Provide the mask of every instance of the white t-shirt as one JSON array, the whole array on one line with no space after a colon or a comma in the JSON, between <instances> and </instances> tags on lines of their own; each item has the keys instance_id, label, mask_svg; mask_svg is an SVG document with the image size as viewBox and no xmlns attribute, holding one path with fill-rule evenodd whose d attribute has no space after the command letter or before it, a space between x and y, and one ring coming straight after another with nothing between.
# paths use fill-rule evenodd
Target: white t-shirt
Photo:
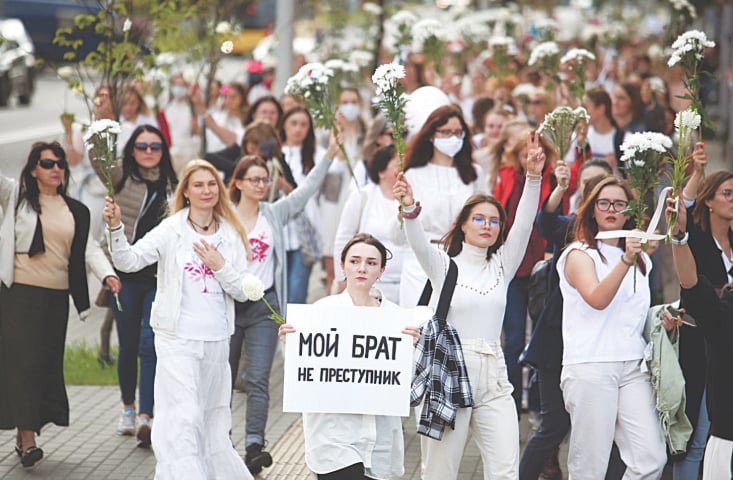
<instances>
[{"instance_id":1,"label":"white t-shirt","mask_svg":"<svg viewBox=\"0 0 733 480\"><path fill-rule=\"evenodd\" d=\"M248 265L248 270L255 276L261 280L266 291L274 285L274 271L275 267L274 252L274 240L271 226L260 210L255 227L247 234L252 251L253 257L252 261Z\"/></svg>"},{"instance_id":2,"label":"white t-shirt","mask_svg":"<svg viewBox=\"0 0 733 480\"><path fill-rule=\"evenodd\" d=\"M241 120L235 116L231 116L226 111L218 110L211 113L212 118L216 124L236 133L236 144L241 145L245 130ZM228 147L213 130L206 128L206 139L207 153L217 152Z\"/></svg>"},{"instance_id":3,"label":"white t-shirt","mask_svg":"<svg viewBox=\"0 0 733 480\"><path fill-rule=\"evenodd\" d=\"M619 263L624 252L622 249L599 242L597 251L579 242L574 242L566 248L557 263L561 291L564 299L562 333L564 342L563 365L586 363L639 360L643 358L646 343L643 337L643 331L650 302L649 274L653 265L647 254L642 252L647 274L643 275L639 269L629 268L616 294L611 302L605 309L599 310L592 307L584 300L578 291L568 283L565 274L565 266L568 254L574 250L580 250L588 254L595 264L595 272L599 280L603 280ZM634 276L636 272L636 291L634 291Z\"/></svg>"},{"instance_id":4,"label":"white t-shirt","mask_svg":"<svg viewBox=\"0 0 733 480\"><path fill-rule=\"evenodd\" d=\"M587 141L591 148L592 157L595 158L604 160L607 154L615 154L614 138L616 134L616 129L612 128L610 132L601 134L595 131L592 126L588 128Z\"/></svg>"},{"instance_id":5,"label":"white t-shirt","mask_svg":"<svg viewBox=\"0 0 733 480\"><path fill-rule=\"evenodd\" d=\"M219 233L215 233L211 235L202 235L197 233L189 225L184 232L185 240L192 245L183 262L183 274L181 305L177 329L177 335L181 338L194 340L215 341L229 338L227 327L225 294L213 271L206 266L194 250L193 244L203 240L219 249L225 246Z\"/></svg>"}]
</instances>

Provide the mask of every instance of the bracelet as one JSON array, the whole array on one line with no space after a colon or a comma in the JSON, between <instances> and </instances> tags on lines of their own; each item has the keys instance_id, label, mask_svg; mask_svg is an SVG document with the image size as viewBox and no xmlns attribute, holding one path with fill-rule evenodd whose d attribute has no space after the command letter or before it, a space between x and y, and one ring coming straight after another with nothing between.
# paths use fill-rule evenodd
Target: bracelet
<instances>
[{"instance_id":1,"label":"bracelet","mask_svg":"<svg viewBox=\"0 0 733 480\"><path fill-rule=\"evenodd\" d=\"M542 178L542 174L527 172L525 175L528 179L533 180L541 180Z\"/></svg>"},{"instance_id":2,"label":"bracelet","mask_svg":"<svg viewBox=\"0 0 733 480\"><path fill-rule=\"evenodd\" d=\"M621 261L622 263L628 267L632 267L634 264L634 262L627 262L624 258L622 254Z\"/></svg>"},{"instance_id":3,"label":"bracelet","mask_svg":"<svg viewBox=\"0 0 733 480\"><path fill-rule=\"evenodd\" d=\"M683 246L687 245L689 238L689 232L685 232L685 235L680 239L674 238L674 236L671 240L671 244L677 246Z\"/></svg>"},{"instance_id":4,"label":"bracelet","mask_svg":"<svg viewBox=\"0 0 733 480\"><path fill-rule=\"evenodd\" d=\"M413 219L417 218L420 213L422 209L421 205L419 201L416 201L413 205L409 207L405 207L401 212L403 218L408 219ZM412 207L409 212L405 208L409 208Z\"/></svg>"}]
</instances>

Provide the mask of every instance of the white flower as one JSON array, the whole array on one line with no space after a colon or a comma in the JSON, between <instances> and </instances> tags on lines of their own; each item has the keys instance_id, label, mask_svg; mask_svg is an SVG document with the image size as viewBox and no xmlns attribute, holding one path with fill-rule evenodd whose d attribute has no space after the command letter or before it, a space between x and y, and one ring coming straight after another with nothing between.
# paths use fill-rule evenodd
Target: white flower
<instances>
[{"instance_id":1,"label":"white flower","mask_svg":"<svg viewBox=\"0 0 733 480\"><path fill-rule=\"evenodd\" d=\"M715 47L715 42L708 40L705 33L697 30L690 30L680 35L672 44L672 53L667 66L672 67L681 61L689 53L693 53L699 62L703 57L702 52L704 48L711 48Z\"/></svg>"},{"instance_id":2,"label":"white flower","mask_svg":"<svg viewBox=\"0 0 733 480\"><path fill-rule=\"evenodd\" d=\"M689 108L677 113L674 122L675 129L679 133L681 129L688 129L688 131L692 131L696 130L700 127L701 121L701 116L694 111Z\"/></svg>"},{"instance_id":3,"label":"white flower","mask_svg":"<svg viewBox=\"0 0 733 480\"><path fill-rule=\"evenodd\" d=\"M372 81L375 86L376 93L379 97L393 88L394 88L398 81L405 77L405 68L401 65L393 62L388 64L383 64L377 67L372 77Z\"/></svg>"},{"instance_id":4,"label":"white flower","mask_svg":"<svg viewBox=\"0 0 733 480\"><path fill-rule=\"evenodd\" d=\"M382 8L378 5L372 2L366 2L362 5L362 9L366 12L372 15L377 16L381 15L382 11Z\"/></svg>"},{"instance_id":5,"label":"white flower","mask_svg":"<svg viewBox=\"0 0 733 480\"><path fill-rule=\"evenodd\" d=\"M249 301L254 302L261 300L263 297L265 292L263 283L259 278L253 275L246 275L242 281L242 290L245 296Z\"/></svg>"},{"instance_id":6,"label":"white flower","mask_svg":"<svg viewBox=\"0 0 733 480\"><path fill-rule=\"evenodd\" d=\"M221 52L225 54L229 54L233 51L234 45L232 41L231 40L227 40L222 43L220 48Z\"/></svg>"},{"instance_id":7,"label":"white flower","mask_svg":"<svg viewBox=\"0 0 733 480\"><path fill-rule=\"evenodd\" d=\"M487 24L479 18L470 17L462 19L458 23L458 28L460 35L466 43L473 43L475 44L484 39L490 36L490 30Z\"/></svg>"},{"instance_id":8,"label":"white flower","mask_svg":"<svg viewBox=\"0 0 733 480\"><path fill-rule=\"evenodd\" d=\"M515 43L513 38L504 36L494 36L489 39L488 44L490 49L502 48L507 49Z\"/></svg>"},{"instance_id":9,"label":"white flower","mask_svg":"<svg viewBox=\"0 0 733 480\"><path fill-rule=\"evenodd\" d=\"M683 10L687 10L687 11L690 16L690 18L695 19L697 15L695 7L686 0L671 0L670 2L673 8L683 14Z\"/></svg>"},{"instance_id":10,"label":"white flower","mask_svg":"<svg viewBox=\"0 0 733 480\"><path fill-rule=\"evenodd\" d=\"M373 57L373 53L363 50L352 50L349 55L349 62L350 62L360 67L366 67L370 65L372 61Z\"/></svg>"},{"instance_id":11,"label":"white flower","mask_svg":"<svg viewBox=\"0 0 733 480\"><path fill-rule=\"evenodd\" d=\"M355 63L350 62L346 62L342 60L338 59L332 59L325 62L324 65L325 67L335 71L350 72L358 72L359 68Z\"/></svg>"},{"instance_id":12,"label":"white flower","mask_svg":"<svg viewBox=\"0 0 733 480\"><path fill-rule=\"evenodd\" d=\"M122 31L125 33L129 32L132 26L132 21L129 19L131 18L126 18L123 24Z\"/></svg>"},{"instance_id":13,"label":"white flower","mask_svg":"<svg viewBox=\"0 0 733 480\"><path fill-rule=\"evenodd\" d=\"M622 153L621 162L629 162L633 161L636 166L643 166L643 159L646 154L650 152L666 153L673 145L672 140L667 136L663 134L655 132L640 132L626 135L621 148Z\"/></svg>"},{"instance_id":14,"label":"white flower","mask_svg":"<svg viewBox=\"0 0 733 480\"><path fill-rule=\"evenodd\" d=\"M174 53L170 52L164 52L156 56L155 61L156 65L161 66L170 66L175 63L176 57Z\"/></svg>"},{"instance_id":15,"label":"white flower","mask_svg":"<svg viewBox=\"0 0 733 480\"><path fill-rule=\"evenodd\" d=\"M419 20L411 28L411 34L413 38L412 45L412 50L417 53L422 52L425 44L431 37L435 37L438 41L445 41L447 37L443 24L437 20L430 18Z\"/></svg>"},{"instance_id":16,"label":"white flower","mask_svg":"<svg viewBox=\"0 0 733 480\"><path fill-rule=\"evenodd\" d=\"M581 63L585 62L587 60L591 61L595 61L596 59L595 55L589 51L584 49L572 48L561 58L560 62L563 64L574 61Z\"/></svg>"},{"instance_id":17,"label":"white flower","mask_svg":"<svg viewBox=\"0 0 733 480\"><path fill-rule=\"evenodd\" d=\"M542 61L543 58L559 55L560 51L559 47L556 42L549 41L538 44L532 51L527 65L531 66L537 63Z\"/></svg>"},{"instance_id":18,"label":"white flower","mask_svg":"<svg viewBox=\"0 0 733 480\"><path fill-rule=\"evenodd\" d=\"M388 21L397 28L402 27L410 29L419 19L411 12L404 10L400 10L393 15Z\"/></svg>"},{"instance_id":19,"label":"white flower","mask_svg":"<svg viewBox=\"0 0 733 480\"><path fill-rule=\"evenodd\" d=\"M583 120L587 122L591 121L590 120L590 117L587 111L584 107L578 107L573 110L574 117L575 115L576 122Z\"/></svg>"},{"instance_id":20,"label":"white flower","mask_svg":"<svg viewBox=\"0 0 733 480\"><path fill-rule=\"evenodd\" d=\"M521 97L523 96L530 97L535 94L539 90L533 84L529 83L519 83L512 91L512 97Z\"/></svg>"},{"instance_id":21,"label":"white flower","mask_svg":"<svg viewBox=\"0 0 733 480\"><path fill-rule=\"evenodd\" d=\"M73 76L74 72L73 68L69 66L64 66L57 69L57 74L59 78L63 80L67 80L71 78Z\"/></svg>"},{"instance_id":22,"label":"white flower","mask_svg":"<svg viewBox=\"0 0 733 480\"><path fill-rule=\"evenodd\" d=\"M217 24L215 28L215 32L220 35L226 35L231 33L232 31L232 27L230 23L228 22L222 21Z\"/></svg>"}]
</instances>

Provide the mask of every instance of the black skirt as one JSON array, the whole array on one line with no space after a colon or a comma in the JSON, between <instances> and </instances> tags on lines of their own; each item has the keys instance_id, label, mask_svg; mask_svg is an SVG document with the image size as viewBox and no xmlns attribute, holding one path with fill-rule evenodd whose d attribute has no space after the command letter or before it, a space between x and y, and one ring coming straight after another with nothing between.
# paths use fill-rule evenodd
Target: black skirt
<instances>
[{"instance_id":1,"label":"black skirt","mask_svg":"<svg viewBox=\"0 0 733 480\"><path fill-rule=\"evenodd\" d=\"M69 425L69 405L64 382L63 366L65 342L69 310L69 292L15 283L10 289L3 285L0 290L0 429L11 429L32 430L39 434L42 427L50 422L63 427Z\"/></svg>"}]
</instances>

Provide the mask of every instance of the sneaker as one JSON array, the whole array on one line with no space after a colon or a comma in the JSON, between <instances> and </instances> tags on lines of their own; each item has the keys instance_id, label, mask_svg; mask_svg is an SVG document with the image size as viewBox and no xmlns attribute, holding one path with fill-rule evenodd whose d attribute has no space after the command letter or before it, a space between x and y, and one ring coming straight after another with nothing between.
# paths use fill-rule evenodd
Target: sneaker
<instances>
[{"instance_id":1,"label":"sneaker","mask_svg":"<svg viewBox=\"0 0 733 480\"><path fill-rule=\"evenodd\" d=\"M124 408L122 412L118 423L117 434L121 436L131 436L135 434L135 423L136 413L134 408Z\"/></svg>"},{"instance_id":2,"label":"sneaker","mask_svg":"<svg viewBox=\"0 0 733 480\"><path fill-rule=\"evenodd\" d=\"M136 434L137 446L143 448L149 448L151 444L151 419L143 416L139 416L137 425Z\"/></svg>"},{"instance_id":3,"label":"sneaker","mask_svg":"<svg viewBox=\"0 0 733 480\"><path fill-rule=\"evenodd\" d=\"M558 459L557 455L552 455L554 456L549 457L547 461L539 478L542 480L562 480L562 472L560 468Z\"/></svg>"},{"instance_id":4,"label":"sneaker","mask_svg":"<svg viewBox=\"0 0 733 480\"><path fill-rule=\"evenodd\" d=\"M261 472L262 468L271 466L273 462L270 453L263 450L263 446L259 444L252 444L246 447L245 463L250 472L255 475Z\"/></svg>"}]
</instances>

